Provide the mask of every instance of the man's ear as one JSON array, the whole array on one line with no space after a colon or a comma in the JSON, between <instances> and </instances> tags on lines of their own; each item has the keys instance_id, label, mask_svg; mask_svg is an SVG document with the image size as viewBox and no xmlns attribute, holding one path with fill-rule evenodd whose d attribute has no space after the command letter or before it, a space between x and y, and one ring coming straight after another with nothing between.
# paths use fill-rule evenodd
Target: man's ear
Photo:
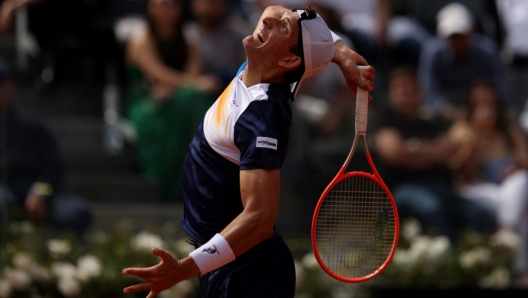
<instances>
[{"instance_id":1,"label":"man's ear","mask_svg":"<svg viewBox=\"0 0 528 298\"><path fill-rule=\"evenodd\" d=\"M299 66L301 65L302 60L299 56L292 54L285 57L285 58L279 61L279 66L283 67L288 69L288 71L293 70Z\"/></svg>"}]
</instances>

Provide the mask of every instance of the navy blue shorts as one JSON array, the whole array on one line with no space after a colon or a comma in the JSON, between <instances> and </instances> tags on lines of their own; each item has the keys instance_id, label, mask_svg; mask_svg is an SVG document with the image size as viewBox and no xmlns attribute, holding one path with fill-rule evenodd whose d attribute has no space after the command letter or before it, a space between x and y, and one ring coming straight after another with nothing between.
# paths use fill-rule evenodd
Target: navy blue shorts
<instances>
[{"instance_id":1,"label":"navy blue shorts","mask_svg":"<svg viewBox=\"0 0 528 298\"><path fill-rule=\"evenodd\" d=\"M222 267L207 274L199 276L201 296L203 298L293 298L295 294L295 285L296 283L294 261L291 252L282 238L279 234L274 233L274 235L251 249L231 262Z\"/></svg>"}]
</instances>

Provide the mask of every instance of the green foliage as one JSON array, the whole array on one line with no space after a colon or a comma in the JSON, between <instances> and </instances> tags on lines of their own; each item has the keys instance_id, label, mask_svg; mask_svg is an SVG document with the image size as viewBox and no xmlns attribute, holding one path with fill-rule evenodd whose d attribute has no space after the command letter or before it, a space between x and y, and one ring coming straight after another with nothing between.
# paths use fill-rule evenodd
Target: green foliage
<instances>
[{"instance_id":1,"label":"green foliage","mask_svg":"<svg viewBox=\"0 0 528 298\"><path fill-rule=\"evenodd\" d=\"M195 248L185 242L186 238L176 222L167 222L164 226L150 227L139 227L129 220L124 220L108 231L93 231L86 241L81 242L71 235L65 235L60 238L45 238L39 229L26 222L11 223L0 232L0 297L37 297L60 298L73 297L94 298L99 297L126 298L145 297L147 292L125 295L121 292L125 287L142 281L136 278L124 275L120 272L127 267L147 267L157 264L160 260L149 252L152 247L162 247L180 259ZM453 289L484 288L503 289L509 287L512 253L518 242L515 234L504 232L492 237L466 232L456 246L451 245L445 237L423 235L416 221L410 220L402 224L400 241L392 262L379 276L367 282L355 284L337 281L324 272L315 259L309 239L289 240L288 244L294 256L298 281L296 298L367 297L373 292L385 289ZM162 293L159 297L184 298L199 298L199 285L196 277Z\"/></svg>"}]
</instances>

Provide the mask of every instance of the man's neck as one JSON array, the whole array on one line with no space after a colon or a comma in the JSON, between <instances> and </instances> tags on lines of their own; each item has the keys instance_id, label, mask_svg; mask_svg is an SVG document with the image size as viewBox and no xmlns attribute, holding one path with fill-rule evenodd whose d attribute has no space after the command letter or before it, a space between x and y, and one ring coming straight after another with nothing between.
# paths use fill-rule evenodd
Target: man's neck
<instances>
[{"instance_id":1,"label":"man's neck","mask_svg":"<svg viewBox=\"0 0 528 298\"><path fill-rule=\"evenodd\" d=\"M242 78L242 81L248 88L254 85L265 83L284 83L283 76L282 74L275 74L272 70L268 69L264 69L256 67L252 67L252 65L248 62Z\"/></svg>"}]
</instances>

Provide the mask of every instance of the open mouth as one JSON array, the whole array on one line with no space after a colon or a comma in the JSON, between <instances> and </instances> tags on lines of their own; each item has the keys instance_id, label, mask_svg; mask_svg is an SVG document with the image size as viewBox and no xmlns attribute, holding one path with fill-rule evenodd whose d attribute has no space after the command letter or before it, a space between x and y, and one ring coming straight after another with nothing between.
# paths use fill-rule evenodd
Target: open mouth
<instances>
[{"instance_id":1,"label":"open mouth","mask_svg":"<svg viewBox=\"0 0 528 298\"><path fill-rule=\"evenodd\" d=\"M257 34L259 38L259 39L263 44L264 42L264 40L263 35L261 31L260 30Z\"/></svg>"}]
</instances>

